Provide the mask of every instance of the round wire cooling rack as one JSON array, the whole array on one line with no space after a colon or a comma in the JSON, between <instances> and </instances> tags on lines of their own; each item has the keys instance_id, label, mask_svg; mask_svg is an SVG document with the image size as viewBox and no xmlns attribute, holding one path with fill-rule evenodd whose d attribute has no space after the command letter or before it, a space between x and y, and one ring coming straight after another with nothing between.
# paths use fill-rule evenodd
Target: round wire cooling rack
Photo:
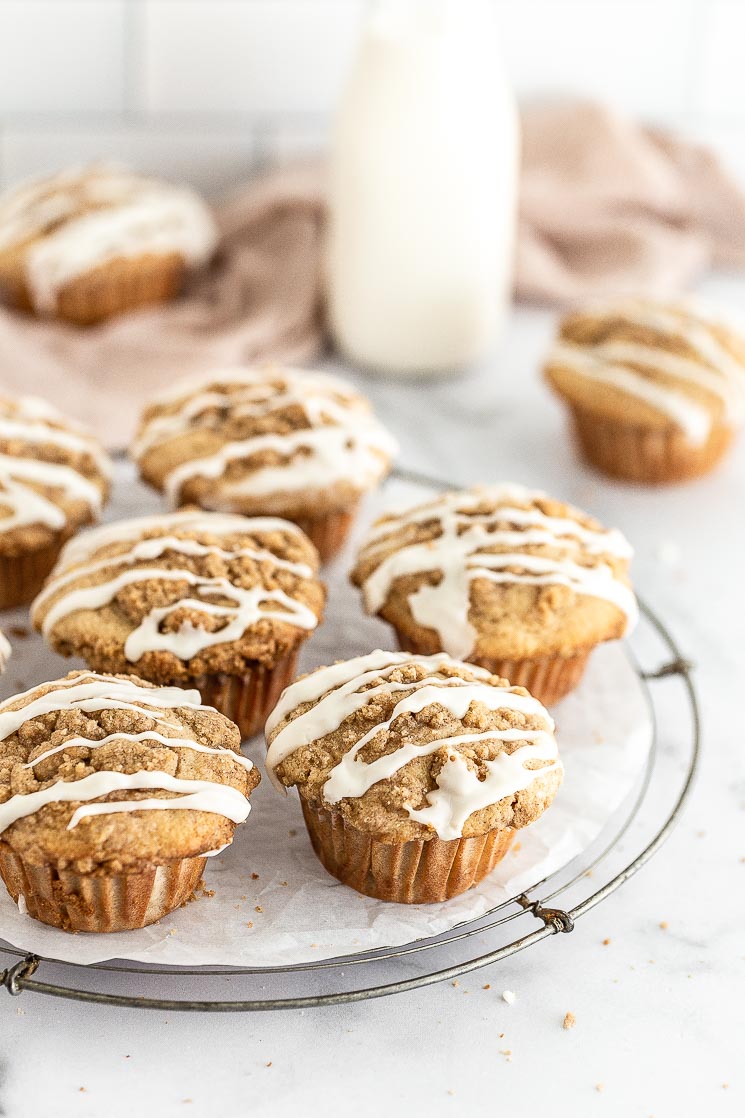
<instances>
[{"instance_id":1,"label":"round wire cooling rack","mask_svg":"<svg viewBox=\"0 0 745 1118\"><path fill-rule=\"evenodd\" d=\"M92 1003L146 1009L220 1012L307 1008L356 1002L403 992L457 978L504 959L558 933L572 933L579 918L607 898L645 865L669 837L689 796L700 756L700 714L691 667L660 618L642 601L639 650L627 644L626 651L643 689L650 714L650 747L634 791L593 844L566 865L475 920L457 926L439 936L416 940L398 947L301 964L260 968L178 967L145 966L123 961L84 965L66 963L0 944L0 954L18 959L0 973L0 983L12 995L31 992ZM185 985L192 983L197 989L185 997ZM41 966L50 980L39 978Z\"/></svg>"},{"instance_id":2,"label":"round wire cooling rack","mask_svg":"<svg viewBox=\"0 0 745 1118\"><path fill-rule=\"evenodd\" d=\"M638 679L649 711L649 750L633 790L594 842L563 866L475 920L462 923L437 936L412 940L408 944L311 962L268 967L168 967L116 960L93 964L74 964L24 951L0 941L0 964L6 955L10 964L0 971L0 985L13 997L25 992L112 1006L171 1011L238 1012L310 1008L356 1002L401 993L447 980L455 980L486 965L497 963L554 935L573 932L578 919L607 898L645 865L669 837L689 796L700 757L700 713L691 667L663 622L646 603L640 602L641 625L623 647ZM440 490L453 486L401 467L394 472L398 480Z\"/></svg>"}]
</instances>

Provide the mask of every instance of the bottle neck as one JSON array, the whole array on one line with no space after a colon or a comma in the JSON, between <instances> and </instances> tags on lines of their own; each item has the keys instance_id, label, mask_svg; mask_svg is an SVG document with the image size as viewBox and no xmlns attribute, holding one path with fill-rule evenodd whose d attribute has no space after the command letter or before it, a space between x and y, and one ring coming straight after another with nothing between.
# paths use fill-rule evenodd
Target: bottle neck
<instances>
[{"instance_id":1,"label":"bottle neck","mask_svg":"<svg viewBox=\"0 0 745 1118\"><path fill-rule=\"evenodd\" d=\"M366 27L368 32L386 38L402 38L417 35L451 35L495 26L494 0L368 0Z\"/></svg>"}]
</instances>

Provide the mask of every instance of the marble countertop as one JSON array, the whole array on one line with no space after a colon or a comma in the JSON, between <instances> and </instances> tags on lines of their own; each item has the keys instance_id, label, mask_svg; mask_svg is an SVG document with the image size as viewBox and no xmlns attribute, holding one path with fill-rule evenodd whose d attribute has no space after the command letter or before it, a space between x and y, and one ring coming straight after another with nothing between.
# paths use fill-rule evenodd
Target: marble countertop
<instances>
[{"instance_id":1,"label":"marble countertop","mask_svg":"<svg viewBox=\"0 0 745 1118\"><path fill-rule=\"evenodd\" d=\"M745 437L715 475L692 484L667 490L638 489L605 480L579 464L567 436L563 411L543 387L536 372L555 320L547 311L520 309L514 314L498 357L486 367L458 380L399 382L357 377L403 444L402 465L461 482L507 479L538 485L591 510L635 541L635 583L668 624L683 650L694 660L704 713L704 752L695 792L673 837L645 869L579 923L571 936L551 937L529 950L460 980L386 999L344 1007L257 1015L210 1015L114 1010L25 994L14 1000L0 992L0 1113L12 1118L79 1115L209 1115L226 1112L272 1115L355 1113L355 1118L392 1113L458 1115L496 1109L518 1116L549 1111L560 1118L596 1114L629 1118L679 1118L702 1111L710 1118L745 1113L745 752L732 701L745 679L745 596L742 589L742 550L745 543ZM745 282L712 279L703 294L733 305L745 298ZM562 1028L567 1012L577 1019L573 1029ZM507 989L516 995L511 1005L500 996Z\"/></svg>"}]
</instances>

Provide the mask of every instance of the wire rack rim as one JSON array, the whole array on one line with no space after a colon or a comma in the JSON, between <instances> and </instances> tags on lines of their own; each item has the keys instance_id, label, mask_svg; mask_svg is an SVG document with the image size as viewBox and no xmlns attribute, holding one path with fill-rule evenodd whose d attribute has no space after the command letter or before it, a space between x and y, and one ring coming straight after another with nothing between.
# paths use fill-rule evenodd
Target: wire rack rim
<instances>
[{"instance_id":1,"label":"wire rack rim","mask_svg":"<svg viewBox=\"0 0 745 1118\"><path fill-rule=\"evenodd\" d=\"M492 914L515 902L521 908L498 924L528 912L541 920L541 927L490 952L443 969L395 982L362 989L282 999L218 1000L181 1000L128 996L56 985L35 980L32 976L41 962L58 962L33 954L24 954L11 948L0 947L3 953L22 956L14 966L0 973L0 983L13 995L28 991L72 1000L122 1007L174 1011L230 1012L312 1008L351 1003L401 993L459 977L523 950L551 935L571 931L575 922L618 889L649 861L669 837L690 794L700 759L700 707L691 675L691 664L685 659L665 625L645 603L640 603L642 612L671 654L671 659L655 671L637 672L643 684L673 675L681 679L687 694L692 733L689 759L676 800L666 818L644 848L622 869L597 890L568 910L549 906L547 902L576 883L577 878L541 899L532 899L527 895L544 882L538 882L524 893L492 910ZM649 780L645 780L640 794L620 833L624 832L638 812ZM204 976L213 971L218 975L255 974L257 970L226 971L202 968L194 973ZM126 971L130 973L153 973L97 963L92 969ZM327 962L338 967L352 965L354 956ZM596 861L601 860L614 848L618 840L616 835ZM463 935L487 932L489 927L477 927L471 933L466 923ZM383 962L393 954L359 961ZM190 973L180 969L166 973ZM262 974L277 968L262 968ZM432 947L445 945L435 940ZM418 947L430 946L426 941ZM279 968L289 970L304 968Z\"/></svg>"}]
</instances>

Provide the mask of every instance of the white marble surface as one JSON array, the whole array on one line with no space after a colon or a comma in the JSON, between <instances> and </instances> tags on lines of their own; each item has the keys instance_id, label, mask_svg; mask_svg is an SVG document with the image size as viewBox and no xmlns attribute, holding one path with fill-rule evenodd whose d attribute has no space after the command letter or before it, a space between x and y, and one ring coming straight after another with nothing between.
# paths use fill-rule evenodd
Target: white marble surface
<instances>
[{"instance_id":1,"label":"white marble surface","mask_svg":"<svg viewBox=\"0 0 745 1118\"><path fill-rule=\"evenodd\" d=\"M12 1118L79 1115L211 1115L216 1113L366 1115L398 1114L457 1115L498 1110L512 1114L609 1115L630 1118L741 1115L745 1108L745 751L735 700L745 677L745 597L742 590L742 548L745 542L745 438L715 476L681 488L648 491L606 481L578 464L567 438L561 409L540 385L536 367L552 327L552 314L524 309L515 315L499 359L465 379L424 384L364 381L383 417L402 437L405 465L464 482L507 477L551 489L623 528L636 544L635 577L640 590L668 622L683 649L695 659L705 718L704 757L694 796L672 839L640 874L578 923L573 935L549 938L530 950L460 980L388 999L339 1008L248 1016L209 1016L97 1008L25 994L14 1000L0 992L0 1113ZM745 283L724 280L707 284L707 295L734 303L745 296ZM577 1016L573 1030L561 1028L567 1011ZM500 997L505 989L517 995L511 1006Z\"/></svg>"}]
</instances>

